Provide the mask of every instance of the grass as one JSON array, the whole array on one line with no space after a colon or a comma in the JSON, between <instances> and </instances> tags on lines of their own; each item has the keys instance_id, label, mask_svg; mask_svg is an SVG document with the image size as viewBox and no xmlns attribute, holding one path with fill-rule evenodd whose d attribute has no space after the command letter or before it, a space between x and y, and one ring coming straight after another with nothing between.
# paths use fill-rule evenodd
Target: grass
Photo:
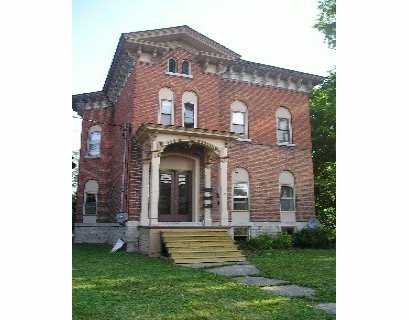
<instances>
[{"instance_id":1,"label":"grass","mask_svg":"<svg viewBox=\"0 0 409 320\"><path fill-rule=\"evenodd\" d=\"M336 296L336 259L335 250L299 249L291 250L277 250L265 251L249 257L249 261L257 266L266 276L289 281L294 284L315 288L317 292L314 300L318 302L335 302Z\"/></svg>"},{"instance_id":2,"label":"grass","mask_svg":"<svg viewBox=\"0 0 409 320\"><path fill-rule=\"evenodd\" d=\"M199 320L212 319L256 319L294 320L301 319L334 319L334 317L314 308L310 300L298 298L290 298L275 296L265 292L258 288L244 286L229 279L198 270L176 266L165 260L146 257L139 254L121 252L114 254L109 253L110 247L101 245L75 245L73 249L73 319L123 320L132 319L176 319L180 320L185 319ZM267 262L262 260L263 270ZM260 257L251 258L260 261Z\"/></svg>"}]
</instances>

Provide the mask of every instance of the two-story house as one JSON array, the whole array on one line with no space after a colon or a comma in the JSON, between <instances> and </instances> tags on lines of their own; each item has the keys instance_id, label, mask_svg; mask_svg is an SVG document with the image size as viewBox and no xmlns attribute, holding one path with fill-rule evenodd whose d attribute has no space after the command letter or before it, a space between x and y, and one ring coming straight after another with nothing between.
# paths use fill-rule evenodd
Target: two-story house
<instances>
[{"instance_id":1,"label":"two-story house","mask_svg":"<svg viewBox=\"0 0 409 320\"><path fill-rule=\"evenodd\" d=\"M75 242L112 242L122 236L126 239L128 251L139 251L155 255L159 253L160 243L158 231L187 228L191 231L215 228L227 229L234 237L245 237L265 233L290 232L304 227L309 218L314 217L314 187L309 114L309 93L313 87L323 81L323 77L243 60L238 54L187 26L181 26L154 30L126 33L121 36L102 91L73 95L73 108L82 118L82 130L75 232ZM127 212L128 220L125 227L118 227L114 216L120 212Z\"/></svg>"}]
</instances>

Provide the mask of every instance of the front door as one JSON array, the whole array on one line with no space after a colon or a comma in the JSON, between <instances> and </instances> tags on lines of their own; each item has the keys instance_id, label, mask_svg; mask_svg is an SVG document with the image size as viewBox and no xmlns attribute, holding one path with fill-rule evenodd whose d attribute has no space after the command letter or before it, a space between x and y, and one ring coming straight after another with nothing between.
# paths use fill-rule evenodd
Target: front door
<instances>
[{"instance_id":1,"label":"front door","mask_svg":"<svg viewBox=\"0 0 409 320\"><path fill-rule=\"evenodd\" d=\"M192 221L192 171L164 170L160 170L159 209L158 207L159 215L159 221L164 222L188 222Z\"/></svg>"}]
</instances>

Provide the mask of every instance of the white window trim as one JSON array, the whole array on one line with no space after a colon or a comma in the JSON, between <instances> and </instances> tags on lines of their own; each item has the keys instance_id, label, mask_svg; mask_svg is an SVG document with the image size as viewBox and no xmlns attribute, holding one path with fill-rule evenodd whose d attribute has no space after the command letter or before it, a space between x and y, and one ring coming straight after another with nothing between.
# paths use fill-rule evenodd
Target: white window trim
<instances>
[{"instance_id":1,"label":"white window trim","mask_svg":"<svg viewBox=\"0 0 409 320\"><path fill-rule=\"evenodd\" d=\"M293 139L292 120L292 115L289 109L285 107L282 106L278 108L276 112L276 141L277 145L282 146L295 146L294 142L293 144ZM288 120L289 130L289 141L287 142L279 142L279 133L278 135L279 129L279 119L286 119ZM289 115L287 116L279 115L277 114L280 108L283 109L285 109L287 111Z\"/></svg>"},{"instance_id":2,"label":"white window trim","mask_svg":"<svg viewBox=\"0 0 409 320\"><path fill-rule=\"evenodd\" d=\"M102 149L102 129L99 125L97 126L91 127L88 129L87 140L87 145L86 154L84 158L96 159L101 157ZM92 155L88 152L90 152L90 134L94 132L98 132L100 133L99 150L98 154L94 155Z\"/></svg>"},{"instance_id":3,"label":"white window trim","mask_svg":"<svg viewBox=\"0 0 409 320\"><path fill-rule=\"evenodd\" d=\"M286 184L279 184L279 199L280 213L296 213L297 210L296 205L296 190L294 185ZM285 211L281 210L281 190L282 186L287 186L292 188L293 189L293 193L294 209L293 211ZM289 199L288 197L287 199Z\"/></svg>"},{"instance_id":4,"label":"white window trim","mask_svg":"<svg viewBox=\"0 0 409 320\"><path fill-rule=\"evenodd\" d=\"M172 57L168 59L167 62L167 70L166 68L167 73L172 73L169 68L170 60L174 60L176 64L176 72L178 68L178 61L174 58Z\"/></svg>"},{"instance_id":5,"label":"white window trim","mask_svg":"<svg viewBox=\"0 0 409 320\"><path fill-rule=\"evenodd\" d=\"M190 75L192 74L191 69L191 65L190 61L186 60L183 60L181 66L183 72L183 63L187 62L188 64L188 74L185 74L182 72L183 75Z\"/></svg>"},{"instance_id":6,"label":"white window trim","mask_svg":"<svg viewBox=\"0 0 409 320\"><path fill-rule=\"evenodd\" d=\"M185 103L190 103L194 105L194 128L197 128L197 104L190 101L184 101L186 102L182 102L182 119L181 124L182 122L182 127L184 127L184 119L185 107Z\"/></svg>"},{"instance_id":7,"label":"white window trim","mask_svg":"<svg viewBox=\"0 0 409 320\"><path fill-rule=\"evenodd\" d=\"M162 111L161 113L162 107L162 101L170 101L172 105L171 114L171 125L174 125L175 121L174 120L174 103L173 99L171 100L167 99L163 99L159 97L159 101L158 116L158 124L163 124L161 123L161 119Z\"/></svg>"},{"instance_id":8,"label":"white window trim","mask_svg":"<svg viewBox=\"0 0 409 320\"><path fill-rule=\"evenodd\" d=\"M166 70L165 74L171 76L176 76L185 78L189 78L191 79L194 77L190 74L188 75L180 73L175 73L167 71Z\"/></svg>"}]
</instances>

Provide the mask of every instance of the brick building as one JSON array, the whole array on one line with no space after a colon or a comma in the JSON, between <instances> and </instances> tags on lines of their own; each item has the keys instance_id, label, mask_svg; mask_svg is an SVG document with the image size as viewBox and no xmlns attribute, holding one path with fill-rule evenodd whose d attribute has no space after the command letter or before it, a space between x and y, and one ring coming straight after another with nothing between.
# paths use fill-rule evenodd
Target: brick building
<instances>
[{"instance_id":1,"label":"brick building","mask_svg":"<svg viewBox=\"0 0 409 320\"><path fill-rule=\"evenodd\" d=\"M73 95L73 110L83 117L75 231L75 242L111 242L122 236L126 241L128 250L157 254L159 246L158 230L169 228L225 228L237 236L251 236L261 233L274 233L302 228L314 214L313 168L311 156L311 134L309 116L309 91L324 79L318 76L243 60L240 55L186 26L122 34L119 41L104 87L102 91ZM117 212L127 212L128 220L125 227L119 227L115 219Z\"/></svg>"}]
</instances>

